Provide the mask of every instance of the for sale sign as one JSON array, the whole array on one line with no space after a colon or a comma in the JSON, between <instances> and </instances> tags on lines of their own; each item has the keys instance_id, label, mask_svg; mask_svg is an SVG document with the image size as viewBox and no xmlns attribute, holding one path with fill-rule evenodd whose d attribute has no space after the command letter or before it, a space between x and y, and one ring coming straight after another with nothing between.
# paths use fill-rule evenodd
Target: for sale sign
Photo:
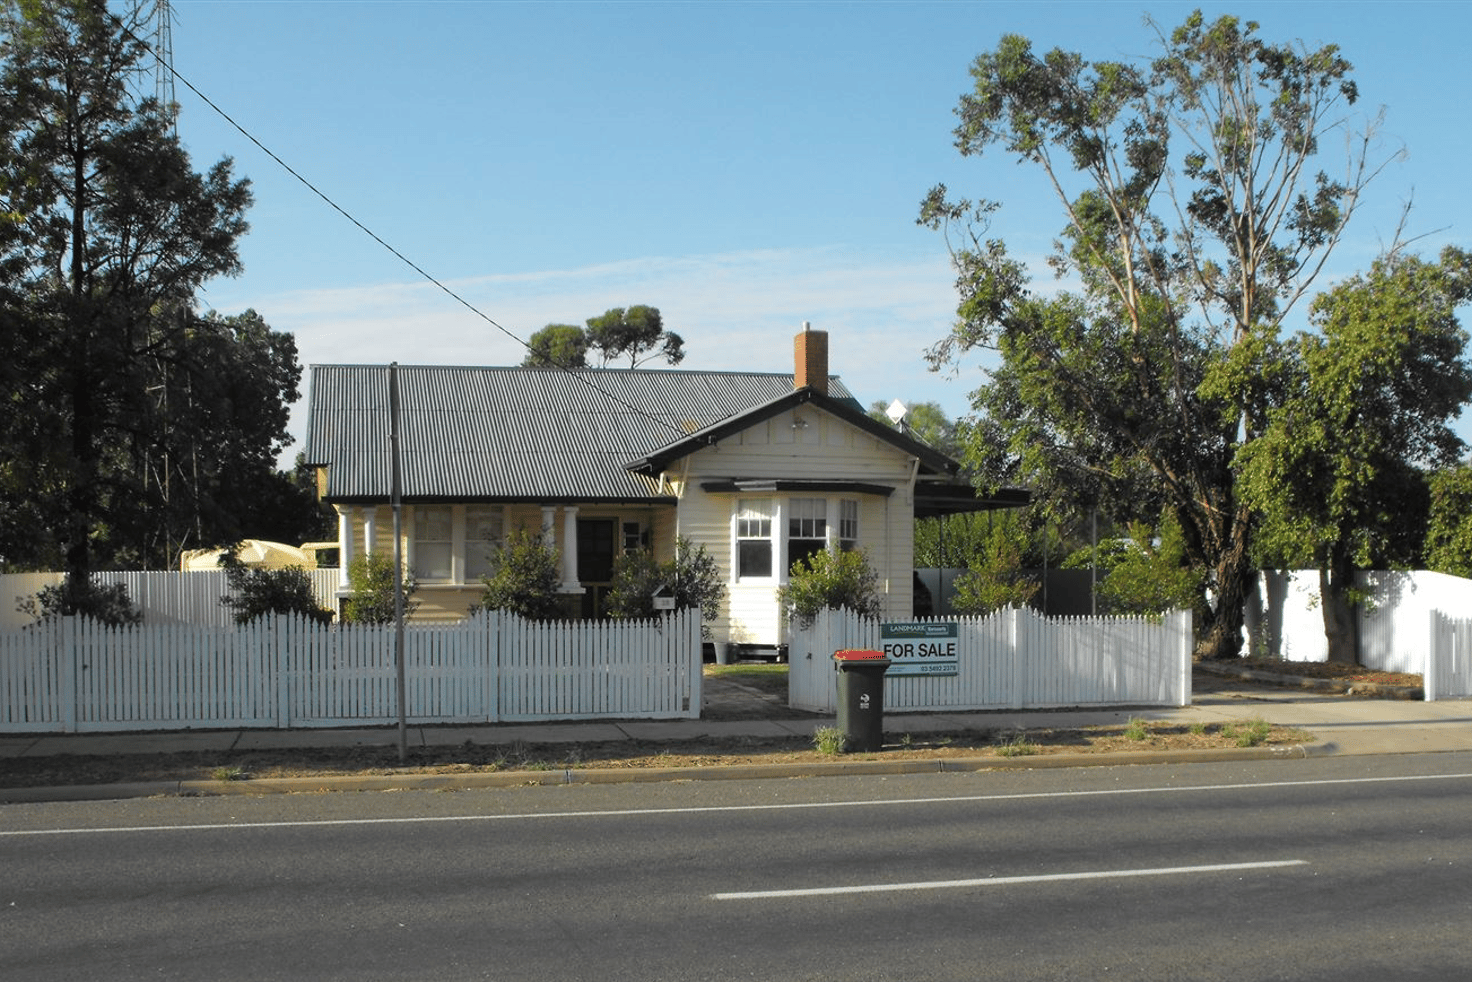
<instances>
[{"instance_id":1,"label":"for sale sign","mask_svg":"<svg viewBox=\"0 0 1472 982\"><path fill-rule=\"evenodd\" d=\"M885 675L957 675L959 670L958 625L953 622L928 622L924 623L881 623L881 638L883 654L892 662Z\"/></svg>"}]
</instances>

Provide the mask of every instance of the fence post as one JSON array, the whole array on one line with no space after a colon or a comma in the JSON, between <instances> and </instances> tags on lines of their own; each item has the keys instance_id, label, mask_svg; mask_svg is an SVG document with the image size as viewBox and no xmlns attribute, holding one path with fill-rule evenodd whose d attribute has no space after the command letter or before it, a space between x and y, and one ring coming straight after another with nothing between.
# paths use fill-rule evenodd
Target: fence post
<instances>
[{"instance_id":1,"label":"fence post","mask_svg":"<svg viewBox=\"0 0 1472 982\"><path fill-rule=\"evenodd\" d=\"M477 616L481 623L482 639L481 650L482 671L485 688L484 702L488 721L493 723L501 721L500 689L503 640L503 613L498 610L482 610Z\"/></svg>"},{"instance_id":2,"label":"fence post","mask_svg":"<svg viewBox=\"0 0 1472 982\"><path fill-rule=\"evenodd\" d=\"M61 685L60 698L61 722L65 733L77 732L77 707L78 688L77 680L80 669L80 654L74 627L75 617L60 617L50 629L56 646L56 663Z\"/></svg>"},{"instance_id":3,"label":"fence post","mask_svg":"<svg viewBox=\"0 0 1472 982\"><path fill-rule=\"evenodd\" d=\"M1175 611L1171 616L1178 641L1178 655L1180 685L1178 692L1181 707L1193 704L1192 675L1193 622L1192 611L1188 608Z\"/></svg>"},{"instance_id":4,"label":"fence post","mask_svg":"<svg viewBox=\"0 0 1472 982\"><path fill-rule=\"evenodd\" d=\"M291 723L290 696L290 679L284 623L286 619L284 615L277 614L272 616L260 632L261 643L270 646L269 657L276 683L276 719L275 724L277 728L289 728Z\"/></svg>"},{"instance_id":5,"label":"fence post","mask_svg":"<svg viewBox=\"0 0 1472 982\"><path fill-rule=\"evenodd\" d=\"M1423 680L1423 701L1435 701L1440 679L1439 677L1447 635L1454 635L1454 632L1443 631L1439 611L1432 609L1429 613L1429 644Z\"/></svg>"},{"instance_id":6,"label":"fence post","mask_svg":"<svg viewBox=\"0 0 1472 982\"><path fill-rule=\"evenodd\" d=\"M1011 708L1020 709L1024 707L1025 698L1024 687L1024 660L1022 656L1022 644L1019 635L1019 608L1010 606L1002 612L1006 620L1006 632L1009 651L1008 667Z\"/></svg>"}]
</instances>

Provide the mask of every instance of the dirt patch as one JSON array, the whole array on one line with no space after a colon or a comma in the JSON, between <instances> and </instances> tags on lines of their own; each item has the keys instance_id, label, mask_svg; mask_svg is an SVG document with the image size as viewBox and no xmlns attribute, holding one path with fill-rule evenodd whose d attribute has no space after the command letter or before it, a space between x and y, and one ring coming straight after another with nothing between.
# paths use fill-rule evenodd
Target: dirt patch
<instances>
[{"instance_id":1,"label":"dirt patch","mask_svg":"<svg viewBox=\"0 0 1472 982\"><path fill-rule=\"evenodd\" d=\"M1078 729L981 730L919 735L888 733L883 752L837 756L818 753L811 739L705 738L682 741L625 741L547 744L473 744L413 749L407 766L400 766L395 746L325 749L19 758L6 759L0 772L0 787L33 787L189 780L248 780L255 778L469 773L506 771L752 765L874 759L892 760L998 756L1006 757L1075 753L1099 754L1236 747L1251 739L1254 745L1287 746L1311 741L1303 731L1263 725L1254 733L1249 725L1189 727L1138 722L1131 734L1125 726Z\"/></svg>"},{"instance_id":2,"label":"dirt patch","mask_svg":"<svg viewBox=\"0 0 1472 982\"><path fill-rule=\"evenodd\" d=\"M1237 661L1217 663L1220 667L1227 668L1239 667L1253 671L1303 678L1319 679L1402 687L1421 687L1424 679L1420 673L1401 673L1378 671L1359 666L1321 662L1293 662L1265 659L1242 659Z\"/></svg>"}]
</instances>

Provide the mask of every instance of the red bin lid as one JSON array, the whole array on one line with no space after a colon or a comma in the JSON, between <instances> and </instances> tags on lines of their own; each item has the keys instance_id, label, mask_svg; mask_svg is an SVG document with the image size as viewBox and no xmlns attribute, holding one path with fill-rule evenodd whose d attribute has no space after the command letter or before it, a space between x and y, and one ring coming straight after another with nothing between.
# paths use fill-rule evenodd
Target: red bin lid
<instances>
[{"instance_id":1,"label":"red bin lid","mask_svg":"<svg viewBox=\"0 0 1472 982\"><path fill-rule=\"evenodd\" d=\"M839 661L854 661L885 660L886 657L882 651L863 649L846 649L837 651L833 654L833 659Z\"/></svg>"}]
</instances>

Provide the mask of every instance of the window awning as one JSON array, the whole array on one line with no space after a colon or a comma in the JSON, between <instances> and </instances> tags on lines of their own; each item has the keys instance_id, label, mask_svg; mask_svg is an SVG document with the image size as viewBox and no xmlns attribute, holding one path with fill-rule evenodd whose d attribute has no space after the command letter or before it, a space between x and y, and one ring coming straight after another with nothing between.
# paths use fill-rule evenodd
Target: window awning
<instances>
[{"instance_id":1,"label":"window awning","mask_svg":"<svg viewBox=\"0 0 1472 982\"><path fill-rule=\"evenodd\" d=\"M826 493L849 494L863 494L888 497L897 489L889 485L850 481L789 479L746 478L740 479L729 479L705 481L700 484L701 490L710 493L788 493L811 494Z\"/></svg>"}]
</instances>

